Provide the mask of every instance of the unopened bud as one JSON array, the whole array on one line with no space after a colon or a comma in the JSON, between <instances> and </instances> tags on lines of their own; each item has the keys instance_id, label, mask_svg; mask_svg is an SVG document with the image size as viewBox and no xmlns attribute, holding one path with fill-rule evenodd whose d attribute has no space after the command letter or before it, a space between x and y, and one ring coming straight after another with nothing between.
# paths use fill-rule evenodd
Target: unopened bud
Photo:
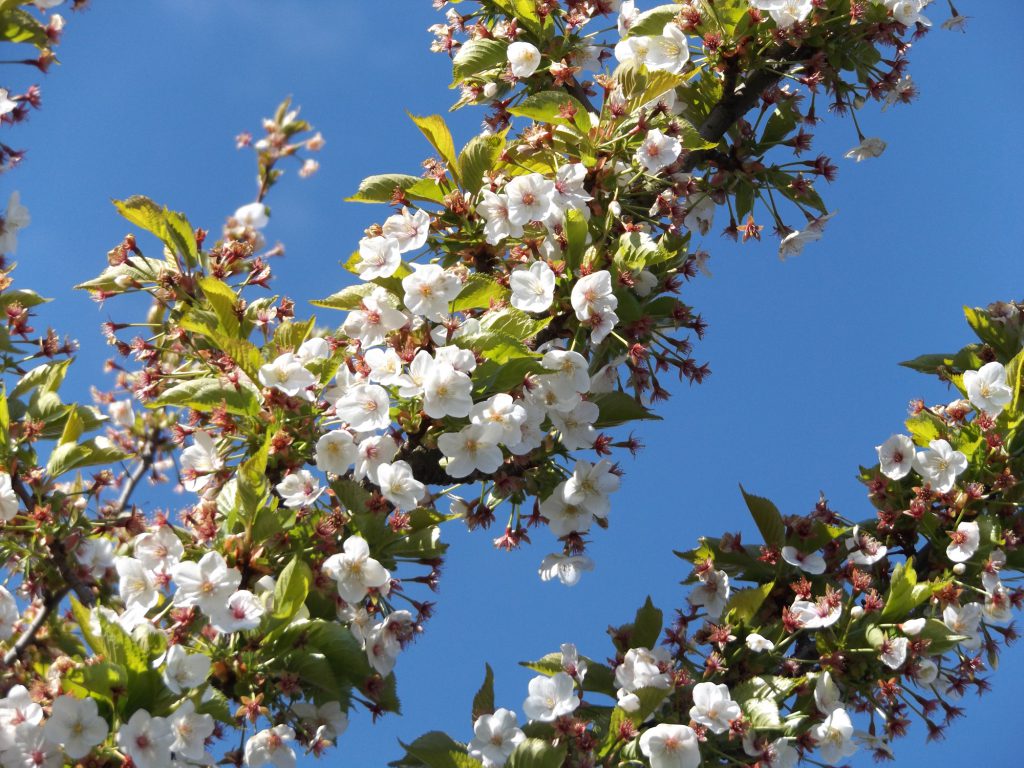
<instances>
[{"instance_id":1,"label":"unopened bud","mask_svg":"<svg viewBox=\"0 0 1024 768\"><path fill-rule=\"evenodd\" d=\"M962 575L966 572L966 567L964 563L956 563L952 569L954 574L958 575Z\"/></svg>"},{"instance_id":2,"label":"unopened bud","mask_svg":"<svg viewBox=\"0 0 1024 768\"><path fill-rule=\"evenodd\" d=\"M621 204L616 200L609 203L609 211L613 216L617 217L621 216L622 211Z\"/></svg>"},{"instance_id":3,"label":"unopened bud","mask_svg":"<svg viewBox=\"0 0 1024 768\"><path fill-rule=\"evenodd\" d=\"M855 620L859 619L863 616L864 612L864 608L858 605L851 608L851 618Z\"/></svg>"}]
</instances>

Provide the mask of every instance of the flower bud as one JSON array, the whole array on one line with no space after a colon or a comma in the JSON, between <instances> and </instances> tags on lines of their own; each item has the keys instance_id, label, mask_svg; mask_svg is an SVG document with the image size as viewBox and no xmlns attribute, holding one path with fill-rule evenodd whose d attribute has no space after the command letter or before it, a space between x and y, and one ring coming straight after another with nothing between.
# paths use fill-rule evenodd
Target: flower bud
<instances>
[{"instance_id":1,"label":"flower bud","mask_svg":"<svg viewBox=\"0 0 1024 768\"><path fill-rule=\"evenodd\" d=\"M952 569L953 573L959 576L964 574L966 570L966 567L964 563L956 563Z\"/></svg>"},{"instance_id":2,"label":"flower bud","mask_svg":"<svg viewBox=\"0 0 1024 768\"><path fill-rule=\"evenodd\" d=\"M858 605L851 608L851 618L855 620L859 619L863 616L864 612L864 608Z\"/></svg>"}]
</instances>

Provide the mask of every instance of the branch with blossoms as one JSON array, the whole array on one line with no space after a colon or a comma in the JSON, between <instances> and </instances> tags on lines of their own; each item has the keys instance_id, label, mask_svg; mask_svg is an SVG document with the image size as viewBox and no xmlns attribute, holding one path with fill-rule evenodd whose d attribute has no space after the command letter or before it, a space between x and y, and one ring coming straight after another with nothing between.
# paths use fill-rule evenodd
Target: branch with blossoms
<instances>
[{"instance_id":1,"label":"branch with blossoms","mask_svg":"<svg viewBox=\"0 0 1024 768\"><path fill-rule=\"evenodd\" d=\"M693 565L687 602L663 628L663 614L648 601L629 624L609 630L615 649L609 665L582 657L573 644L526 666L538 672L521 707L528 722L521 727L515 711L495 707L491 672L473 703L473 738L465 743L436 731L412 742L396 766L596 766L649 765L653 768L696 768L703 765L774 768L842 763L861 747L880 760L894 760L894 743L917 722L925 726L929 740L940 739L951 722L965 714L958 701L969 690L988 691L987 669L995 669L1000 649L1017 638L1012 612L1024 603L1024 590L1013 585L1024 577L1024 524L1019 477L1024 473L1024 407L1020 382L1024 358L1024 303L1001 303L965 312L979 340L954 354L927 355L903 365L938 375L953 388L958 399L931 407L918 400L902 434L893 435L877 448L879 464L860 471L876 516L858 524L832 509L823 496L808 515L784 515L768 500L743 493L764 544L743 544L739 533L701 539L699 548L676 554Z\"/></svg>"},{"instance_id":2,"label":"branch with blossoms","mask_svg":"<svg viewBox=\"0 0 1024 768\"><path fill-rule=\"evenodd\" d=\"M216 240L179 213L139 196L115 204L134 230L108 253L106 270L81 286L101 302L135 294L150 307L141 322L106 322L118 383L89 406L62 403L59 394L70 360L11 359L0 411L2 550L11 588L0 591L0 639L7 643L1 711L21 712L17 724L0 719L11 760L89 760L96 765L208 764L217 739L230 765L288 765L300 749L319 756L342 734L356 706L377 716L399 710L394 671L400 651L424 629L445 552L440 526L451 519L486 528L501 514L505 524L494 545L508 550L529 541L529 527L547 527L558 544L541 563L541 578L573 584L593 565L585 551L592 528L605 527L622 472L611 458L640 444L615 430L656 415L670 375L698 384L709 372L691 353L706 324L676 293L706 265L701 242L722 205L729 236L760 239L762 215L775 223L784 256L819 238L829 214L813 184L836 173L832 161L779 158L808 150L819 95L837 112L853 113L869 98L893 104L913 96L905 55L911 37L924 31L923 2L676 2L641 12L631 3L486 0L449 13L437 46L451 53L461 102L489 105L485 128L459 151L442 117L412 117L434 151L422 176L387 174L366 179L351 200L395 207L381 223L372 225L345 266L359 280L314 305L346 313L337 328L297 317L292 300L267 293L272 281L266 199L290 158L309 176L323 140L287 101L263 124L264 138L242 134L236 142L257 152L257 198L229 217ZM659 613L646 605L620 651L639 672L612 687L612 671L590 662L588 680L621 697L616 736L603 754L639 759L628 737L671 695L684 707L693 655L661 670ZM529 716L540 723L519 759L556 767L589 744L591 726L573 721L574 747L557 730L584 668L567 648L567 675L536 683ZM174 475L192 499L178 512L136 509L130 499L145 477L160 482ZM11 337L28 344L29 295L3 286ZM738 605L752 617L781 601L756 568L731 575L760 583ZM705 590L726 584L728 547L704 553L698 570ZM831 527L866 551L881 532L867 525L848 533L837 519ZM810 619L790 629L802 660L812 652ZM932 578L916 551L901 579ZM38 345L44 357L71 352L50 334ZM861 141L855 159L878 153L879 144ZM510 717L493 713L490 743ZM806 219L799 230L785 224L783 212ZM593 32L614 9L618 24ZM808 617L819 604L800 593ZM669 685L639 683L648 672ZM935 466L953 459L936 448Z\"/></svg>"}]
</instances>

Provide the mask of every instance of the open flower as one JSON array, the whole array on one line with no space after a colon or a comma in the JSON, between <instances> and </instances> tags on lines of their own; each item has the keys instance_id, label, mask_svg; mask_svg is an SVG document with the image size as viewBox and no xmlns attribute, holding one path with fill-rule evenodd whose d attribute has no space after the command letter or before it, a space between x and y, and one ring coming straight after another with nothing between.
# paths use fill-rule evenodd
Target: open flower
<instances>
[{"instance_id":1,"label":"open flower","mask_svg":"<svg viewBox=\"0 0 1024 768\"><path fill-rule=\"evenodd\" d=\"M962 521L954 532L950 533L951 542L946 549L947 557L955 563L963 563L975 555L980 543L980 531L978 523L974 521Z\"/></svg>"},{"instance_id":2,"label":"open flower","mask_svg":"<svg viewBox=\"0 0 1024 768\"><path fill-rule=\"evenodd\" d=\"M978 371L965 371L963 375L963 383L972 405L994 417L998 416L1013 399L1013 392L1007 382L1006 368L999 362L994 361L985 364Z\"/></svg>"},{"instance_id":3,"label":"open flower","mask_svg":"<svg viewBox=\"0 0 1024 768\"><path fill-rule=\"evenodd\" d=\"M93 748L105 740L109 731L106 720L99 715L95 700L90 698L82 699L68 695L61 695L53 701L51 713L43 727L45 737L51 742L62 745L66 754L74 760L79 760L89 754Z\"/></svg>"},{"instance_id":4,"label":"open flower","mask_svg":"<svg viewBox=\"0 0 1024 768\"><path fill-rule=\"evenodd\" d=\"M921 476L931 484L932 489L940 493L946 493L950 491L955 483L956 477L966 470L968 463L965 455L959 451L954 450L945 439L937 439L929 442L929 449L917 453L914 460L914 467Z\"/></svg>"},{"instance_id":5,"label":"open flower","mask_svg":"<svg viewBox=\"0 0 1024 768\"><path fill-rule=\"evenodd\" d=\"M694 704L689 713L692 720L705 726L714 733L719 734L726 732L730 727L732 722L742 716L742 711L738 703L732 700L727 686L723 684L718 685L708 682L703 682L695 685L692 692Z\"/></svg>"},{"instance_id":6,"label":"open flower","mask_svg":"<svg viewBox=\"0 0 1024 768\"><path fill-rule=\"evenodd\" d=\"M572 678L564 672L559 672L552 677L542 676L533 677L528 685L528 695L523 706L524 712L531 721L551 722L562 716L572 713L580 704L575 692L575 684Z\"/></svg>"},{"instance_id":7,"label":"open flower","mask_svg":"<svg viewBox=\"0 0 1024 768\"><path fill-rule=\"evenodd\" d=\"M295 735L294 730L286 725L277 725L272 728L261 731L250 738L246 743L244 752L246 765L250 768L262 768L269 765L279 768L295 768L297 761L296 753L290 745L294 741Z\"/></svg>"},{"instance_id":8,"label":"open flower","mask_svg":"<svg viewBox=\"0 0 1024 768\"><path fill-rule=\"evenodd\" d=\"M697 768L701 763L701 759L698 741L695 731L687 725L661 723L645 731L640 737L639 744L641 752L650 760L651 768Z\"/></svg>"},{"instance_id":9,"label":"open flower","mask_svg":"<svg viewBox=\"0 0 1024 768\"><path fill-rule=\"evenodd\" d=\"M863 138L859 144L851 149L845 154L845 158L854 160L858 163L866 159L881 157L887 146L886 142L879 138L875 137L868 138Z\"/></svg>"},{"instance_id":10,"label":"open flower","mask_svg":"<svg viewBox=\"0 0 1024 768\"><path fill-rule=\"evenodd\" d=\"M525 734L518 726L515 713L505 708L499 708L492 714L486 714L476 719L473 726L474 736L468 745L469 755L482 762L485 768L498 768L504 765L518 744L525 740Z\"/></svg>"},{"instance_id":11,"label":"open flower","mask_svg":"<svg viewBox=\"0 0 1024 768\"><path fill-rule=\"evenodd\" d=\"M513 271L509 280L512 293L510 301L512 306L525 312L538 313L547 311L553 302L555 283L554 273L544 261L536 261L527 268Z\"/></svg>"},{"instance_id":12,"label":"open flower","mask_svg":"<svg viewBox=\"0 0 1024 768\"><path fill-rule=\"evenodd\" d=\"M915 453L913 441L907 435L893 435L877 448L881 473L890 479L898 480L908 475L912 467Z\"/></svg>"},{"instance_id":13,"label":"open flower","mask_svg":"<svg viewBox=\"0 0 1024 768\"><path fill-rule=\"evenodd\" d=\"M288 475L275 486L277 493L281 496L284 506L290 509L296 509L308 506L314 503L324 490L317 479L307 470L301 469Z\"/></svg>"},{"instance_id":14,"label":"open flower","mask_svg":"<svg viewBox=\"0 0 1024 768\"><path fill-rule=\"evenodd\" d=\"M513 75L521 79L530 77L538 68L541 62L541 55L539 49L533 44L523 41L510 43L507 52L507 58Z\"/></svg>"},{"instance_id":15,"label":"open flower","mask_svg":"<svg viewBox=\"0 0 1024 768\"><path fill-rule=\"evenodd\" d=\"M378 561L370 557L369 545L361 536L351 536L343 543L343 552L331 556L324 561L322 568L323 572L336 580L338 592L341 598L349 603L355 603L364 599L370 589L380 588L390 580L390 574Z\"/></svg>"},{"instance_id":16,"label":"open flower","mask_svg":"<svg viewBox=\"0 0 1024 768\"><path fill-rule=\"evenodd\" d=\"M544 557L538 572L541 580L546 582L556 578L565 586L575 586L579 581L583 573L593 571L594 564L592 559L584 555L567 555L560 553L553 553Z\"/></svg>"}]
</instances>

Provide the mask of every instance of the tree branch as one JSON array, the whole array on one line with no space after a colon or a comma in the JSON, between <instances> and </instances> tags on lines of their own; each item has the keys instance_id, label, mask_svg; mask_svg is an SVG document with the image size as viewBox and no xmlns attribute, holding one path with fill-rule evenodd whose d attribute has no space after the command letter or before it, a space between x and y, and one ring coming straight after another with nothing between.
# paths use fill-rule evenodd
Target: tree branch
<instances>
[{"instance_id":1,"label":"tree branch","mask_svg":"<svg viewBox=\"0 0 1024 768\"><path fill-rule=\"evenodd\" d=\"M710 142L718 142L734 124L756 105L764 91L776 84L783 76L776 70L760 69L754 71L743 81L732 87L726 87L722 97L697 129L701 137ZM812 55L812 50L804 46L795 48L786 44L766 54L769 61L776 61L781 69L786 69ZM682 170L688 172L715 155L718 150L699 150L690 153L682 163ZM735 83L735 75L728 80Z\"/></svg>"},{"instance_id":2,"label":"tree branch","mask_svg":"<svg viewBox=\"0 0 1024 768\"><path fill-rule=\"evenodd\" d=\"M139 462L131 472L126 481L112 511L115 515L121 513L127 506L131 497L138 485L152 466L155 460L156 454L160 444L159 438L160 434L160 428L154 428L152 432L147 438L139 454Z\"/></svg>"},{"instance_id":3,"label":"tree branch","mask_svg":"<svg viewBox=\"0 0 1024 768\"><path fill-rule=\"evenodd\" d=\"M29 646L33 643L38 632L47 621L50 616L70 590L69 586L62 588L49 595L34 617L32 622L4 656L3 661L3 666L10 666L23 655Z\"/></svg>"}]
</instances>

